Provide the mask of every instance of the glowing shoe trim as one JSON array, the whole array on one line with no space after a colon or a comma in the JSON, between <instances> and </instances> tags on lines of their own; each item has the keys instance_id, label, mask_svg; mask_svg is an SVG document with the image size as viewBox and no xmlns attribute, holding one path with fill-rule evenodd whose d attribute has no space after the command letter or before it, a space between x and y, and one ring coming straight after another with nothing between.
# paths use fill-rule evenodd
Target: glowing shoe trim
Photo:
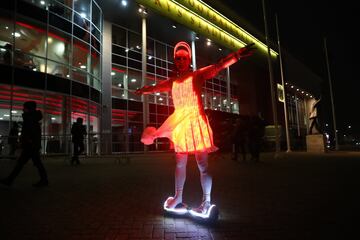
<instances>
[{"instance_id":1,"label":"glowing shoe trim","mask_svg":"<svg viewBox=\"0 0 360 240\"><path fill-rule=\"evenodd\" d=\"M199 217L205 219L209 218L213 209L216 205L212 204L207 211L208 212L202 213L200 213L196 211L191 209L190 211L189 211L192 216Z\"/></svg>"},{"instance_id":2,"label":"glowing shoe trim","mask_svg":"<svg viewBox=\"0 0 360 240\"><path fill-rule=\"evenodd\" d=\"M171 198L173 197L169 197L164 203L163 205L163 209L168 212L180 215L186 214L188 212L188 208L187 208L186 204L182 203L177 204L174 208L169 208L167 207L167 203L170 198ZM177 206L181 205L180 206L180 207Z\"/></svg>"}]
</instances>

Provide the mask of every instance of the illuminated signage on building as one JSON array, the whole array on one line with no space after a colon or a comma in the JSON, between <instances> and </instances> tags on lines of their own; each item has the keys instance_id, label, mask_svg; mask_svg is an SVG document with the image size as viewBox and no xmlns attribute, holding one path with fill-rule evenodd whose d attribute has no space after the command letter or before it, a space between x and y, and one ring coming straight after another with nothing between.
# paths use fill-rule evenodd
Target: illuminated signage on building
<instances>
[{"instance_id":1,"label":"illuminated signage on building","mask_svg":"<svg viewBox=\"0 0 360 240\"><path fill-rule=\"evenodd\" d=\"M180 0L176 1L172 0L137 0L137 2L155 10L175 21L176 21L184 25L198 33L211 39L219 43L232 50L236 50L246 45L246 44L254 42L256 47L267 53L267 46L257 39L235 24L212 8L201 1L197 0ZM271 56L278 56L275 51L271 50Z\"/></svg>"}]
</instances>

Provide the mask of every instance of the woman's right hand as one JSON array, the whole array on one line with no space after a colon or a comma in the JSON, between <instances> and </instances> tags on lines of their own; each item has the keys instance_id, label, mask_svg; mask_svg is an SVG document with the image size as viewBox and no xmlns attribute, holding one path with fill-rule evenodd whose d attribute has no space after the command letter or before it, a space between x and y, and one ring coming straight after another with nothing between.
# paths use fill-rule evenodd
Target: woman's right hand
<instances>
[{"instance_id":1,"label":"woman's right hand","mask_svg":"<svg viewBox=\"0 0 360 240\"><path fill-rule=\"evenodd\" d=\"M248 44L244 47L239 49L236 53L237 58L242 58L246 57L251 56L256 49L254 46L254 43L249 43L251 44Z\"/></svg>"}]
</instances>

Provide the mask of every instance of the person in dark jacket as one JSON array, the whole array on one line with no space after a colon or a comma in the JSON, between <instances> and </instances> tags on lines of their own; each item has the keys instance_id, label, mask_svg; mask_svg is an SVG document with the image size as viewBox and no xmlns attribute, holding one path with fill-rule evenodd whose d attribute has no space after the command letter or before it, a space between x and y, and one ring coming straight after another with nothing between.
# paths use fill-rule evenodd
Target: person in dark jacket
<instances>
[{"instance_id":1,"label":"person in dark jacket","mask_svg":"<svg viewBox=\"0 0 360 240\"><path fill-rule=\"evenodd\" d=\"M87 134L85 126L83 124L83 119L81 118L77 118L77 120L73 125L71 130L73 146L74 147L73 152L73 156L71 162L72 166L74 164L80 165L79 156L84 150L84 136Z\"/></svg>"},{"instance_id":2,"label":"person in dark jacket","mask_svg":"<svg viewBox=\"0 0 360 240\"><path fill-rule=\"evenodd\" d=\"M260 113L256 116L252 117L249 129L249 148L251 156L251 160L255 162L259 162L260 160L260 152L263 141L263 140L265 133L265 128L266 124L264 119L262 118Z\"/></svg>"},{"instance_id":3,"label":"person in dark jacket","mask_svg":"<svg viewBox=\"0 0 360 240\"><path fill-rule=\"evenodd\" d=\"M37 168L40 176L40 180L32 186L36 187L43 187L48 185L48 179L47 174L40 157L41 141L41 125L40 120L42 119L42 115L41 111L36 109L36 102L32 101L28 101L23 104L23 115L22 113L23 122L20 139L22 151L20 157L18 158L16 166L7 178L0 180L0 183L10 186L18 175L24 166L28 161L31 158L35 167Z\"/></svg>"},{"instance_id":4,"label":"person in dark jacket","mask_svg":"<svg viewBox=\"0 0 360 240\"><path fill-rule=\"evenodd\" d=\"M234 151L232 156L232 160L237 161L238 161L238 153L240 152L242 156L242 158L241 162L246 162L246 148L248 141L248 128L247 123L245 118L238 117L235 121L235 124L233 129L232 130L234 135L232 140L234 147Z\"/></svg>"},{"instance_id":5,"label":"person in dark jacket","mask_svg":"<svg viewBox=\"0 0 360 240\"><path fill-rule=\"evenodd\" d=\"M10 147L9 155L12 156L16 155L15 154L15 152L18 146L18 141L19 127L17 122L13 122L12 126L9 133L8 139L8 143Z\"/></svg>"}]
</instances>

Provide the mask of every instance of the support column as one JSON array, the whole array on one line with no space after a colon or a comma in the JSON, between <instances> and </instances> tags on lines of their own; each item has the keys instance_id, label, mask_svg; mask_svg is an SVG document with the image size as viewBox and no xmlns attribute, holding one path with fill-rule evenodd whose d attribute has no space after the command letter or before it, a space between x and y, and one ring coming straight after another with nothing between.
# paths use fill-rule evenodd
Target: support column
<instances>
[{"instance_id":1,"label":"support column","mask_svg":"<svg viewBox=\"0 0 360 240\"><path fill-rule=\"evenodd\" d=\"M193 32L191 44L192 58L192 65L193 71L197 70L196 59L196 47L195 40L196 34L194 33Z\"/></svg>"},{"instance_id":2,"label":"support column","mask_svg":"<svg viewBox=\"0 0 360 240\"><path fill-rule=\"evenodd\" d=\"M142 14L142 83L142 87L146 85L147 85L146 74L147 70L146 66L147 62L147 33L146 18L146 14ZM146 95L142 95L143 105L143 128L145 129L147 126L149 122L149 115L148 100L148 96ZM148 149L146 145L144 145L144 152L148 151Z\"/></svg>"},{"instance_id":3,"label":"support column","mask_svg":"<svg viewBox=\"0 0 360 240\"><path fill-rule=\"evenodd\" d=\"M227 86L227 95L226 110L227 112L231 112L231 96L230 81L231 81L230 76L230 69L228 66L226 70L227 72L226 78ZM239 107L240 109L240 106Z\"/></svg>"},{"instance_id":4,"label":"support column","mask_svg":"<svg viewBox=\"0 0 360 240\"><path fill-rule=\"evenodd\" d=\"M295 93L295 104L296 114L297 130L297 136L299 137L301 136L300 121L299 114L298 99L297 95Z\"/></svg>"},{"instance_id":5,"label":"support column","mask_svg":"<svg viewBox=\"0 0 360 240\"><path fill-rule=\"evenodd\" d=\"M110 22L104 21L103 30L103 41L102 64L102 101L101 124L101 147L100 152L103 154L112 154L112 144L111 140L112 134L112 98L111 100L112 92L111 90L112 86L111 72L112 68L111 53L112 39L112 27Z\"/></svg>"}]
</instances>

